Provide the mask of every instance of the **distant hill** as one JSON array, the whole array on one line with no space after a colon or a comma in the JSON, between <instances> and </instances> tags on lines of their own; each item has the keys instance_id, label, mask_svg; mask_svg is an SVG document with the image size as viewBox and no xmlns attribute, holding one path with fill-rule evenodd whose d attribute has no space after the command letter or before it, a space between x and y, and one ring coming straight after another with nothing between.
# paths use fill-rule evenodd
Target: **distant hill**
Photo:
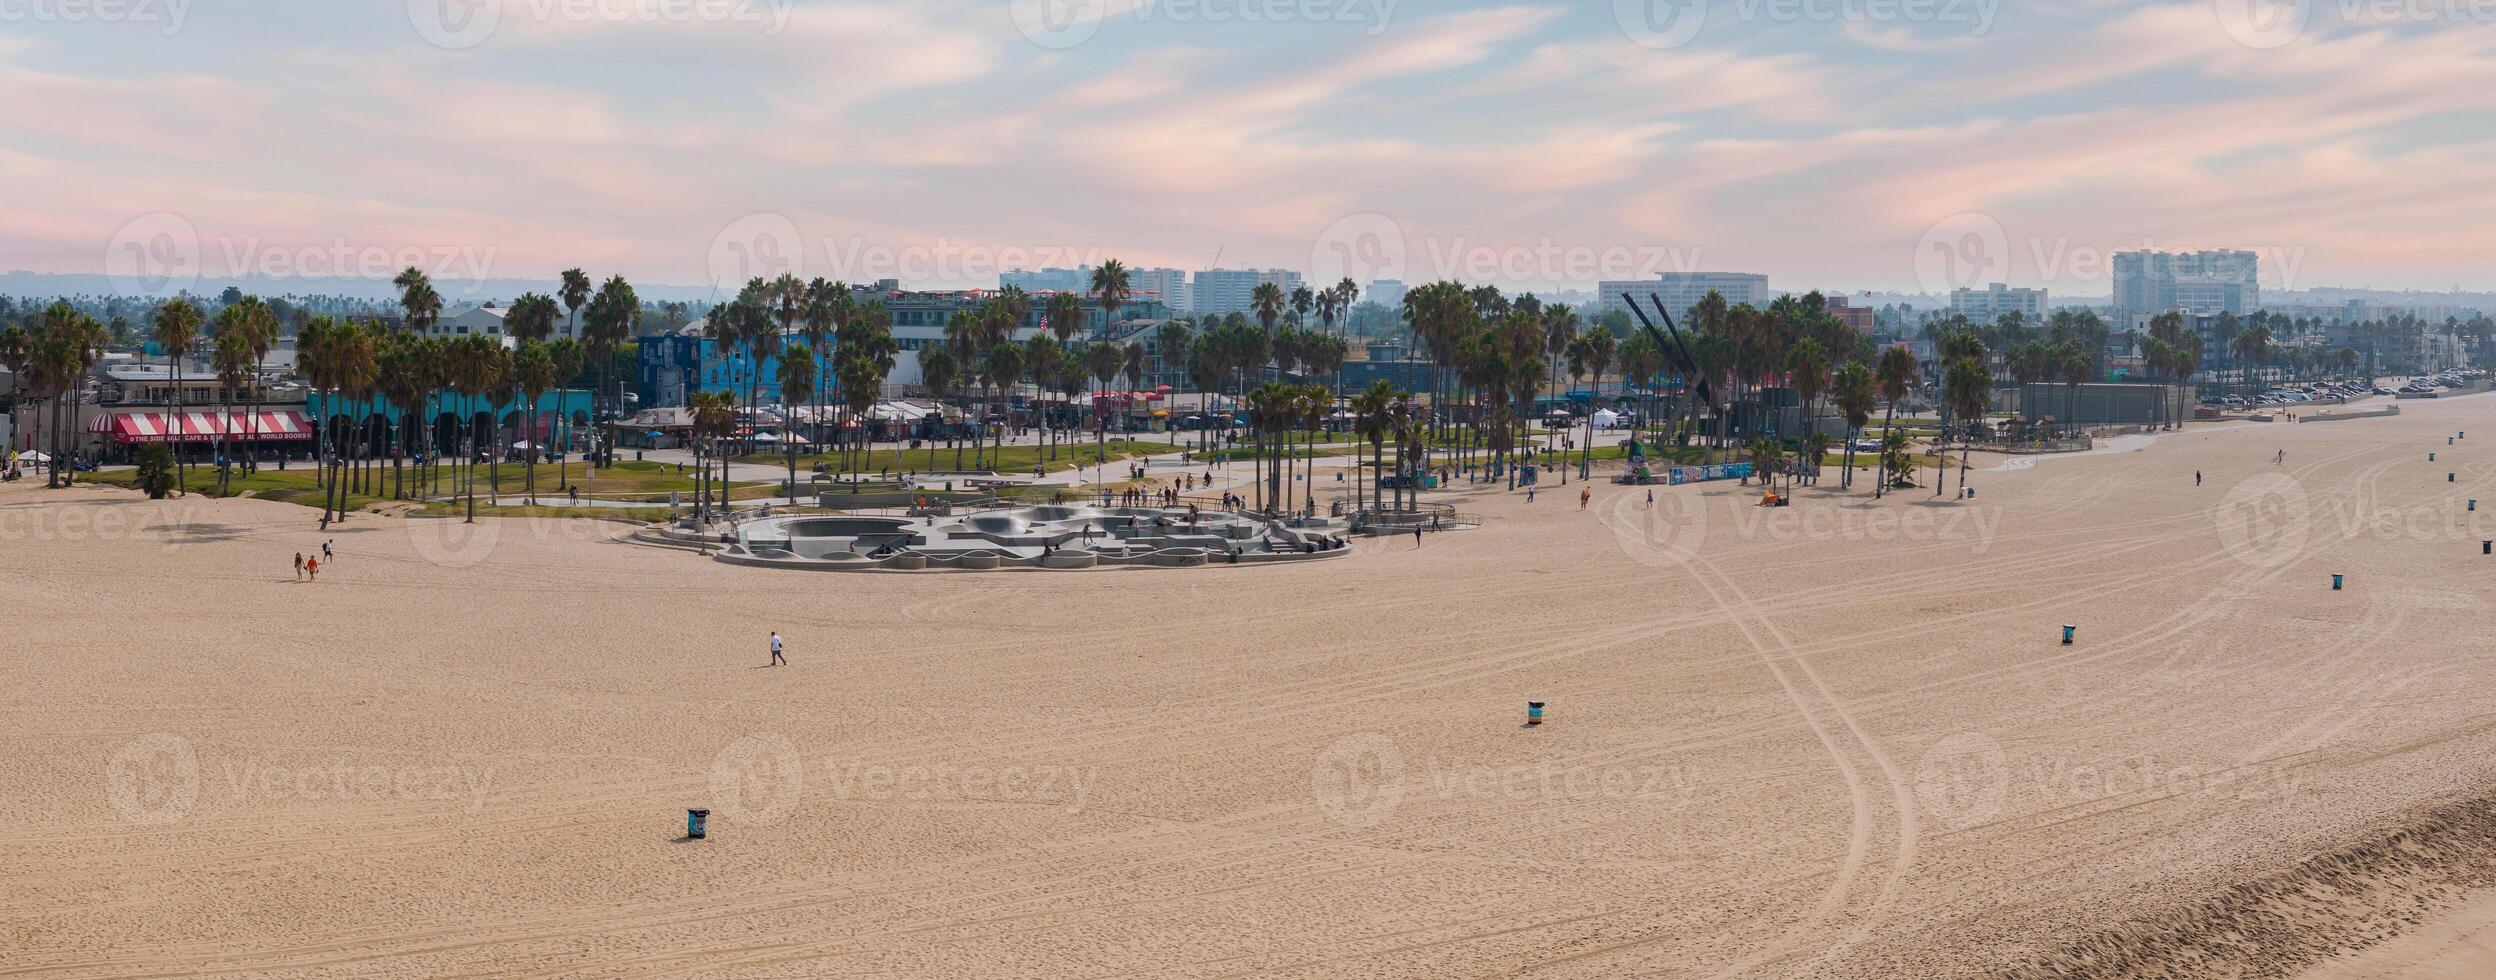
<instances>
[{"instance_id":1,"label":"distant hill","mask_svg":"<svg viewBox=\"0 0 2496 980\"><path fill-rule=\"evenodd\" d=\"M350 277L277 278L260 275L226 279L202 278L188 290L195 295L219 295L228 285L262 297L297 296L331 296L393 302L399 293L388 280ZM123 294L111 277L99 274L57 274L12 271L0 273L0 295L27 298L46 298L62 296L102 296ZM434 284L449 306L467 306L490 300L507 302L529 291L552 292L558 283L552 278L540 279L435 280ZM647 302L683 301L701 306L724 299L712 286L633 282L636 295ZM169 298L172 289L156 295Z\"/></svg>"}]
</instances>

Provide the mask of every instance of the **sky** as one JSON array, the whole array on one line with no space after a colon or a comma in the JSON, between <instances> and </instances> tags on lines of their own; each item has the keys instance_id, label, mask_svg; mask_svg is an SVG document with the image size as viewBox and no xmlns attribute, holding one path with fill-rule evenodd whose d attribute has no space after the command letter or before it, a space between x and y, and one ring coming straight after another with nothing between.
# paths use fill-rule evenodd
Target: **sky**
<instances>
[{"instance_id":1,"label":"sky","mask_svg":"<svg viewBox=\"0 0 2496 980\"><path fill-rule=\"evenodd\" d=\"M1319 281L1452 278L1547 290L1684 271L1767 272L1775 288L1930 292L2000 280L2071 296L2107 294L2107 256L2120 248L2244 248L2261 255L2263 287L2487 288L2496 231L2496 0L2204 0L2172 4L2065 0L1599 0L1554 4L1341 0L0 0L0 270L105 274L132 292L247 275L379 275L418 264L440 279L549 277L570 266L652 283L730 283L772 272L928 287L993 286L998 270L1121 260L1136 267L1288 267Z\"/></svg>"}]
</instances>

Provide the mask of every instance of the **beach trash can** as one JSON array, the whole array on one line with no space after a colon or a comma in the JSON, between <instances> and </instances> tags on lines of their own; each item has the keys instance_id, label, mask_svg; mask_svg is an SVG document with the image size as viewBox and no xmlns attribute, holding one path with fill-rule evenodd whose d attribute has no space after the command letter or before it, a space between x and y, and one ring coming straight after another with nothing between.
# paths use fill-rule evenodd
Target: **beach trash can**
<instances>
[{"instance_id":1,"label":"beach trash can","mask_svg":"<svg viewBox=\"0 0 2496 980\"><path fill-rule=\"evenodd\" d=\"M707 839L707 820L710 810L702 808L688 808L687 813L687 827L686 836L691 839Z\"/></svg>"},{"instance_id":2,"label":"beach trash can","mask_svg":"<svg viewBox=\"0 0 2496 980\"><path fill-rule=\"evenodd\" d=\"M2492 554L2496 554L2496 540L2483 540L2482 545L2482 551L2483 555Z\"/></svg>"},{"instance_id":3,"label":"beach trash can","mask_svg":"<svg viewBox=\"0 0 2496 980\"><path fill-rule=\"evenodd\" d=\"M2076 630L2076 625L2066 624L2062 626L2062 637L2061 641L2062 645L2072 645L2074 642L2074 637Z\"/></svg>"},{"instance_id":4,"label":"beach trash can","mask_svg":"<svg viewBox=\"0 0 2496 980\"><path fill-rule=\"evenodd\" d=\"M1540 725L1543 721L1545 702L1539 701L1528 701L1528 710L1527 725L1532 726Z\"/></svg>"},{"instance_id":5,"label":"beach trash can","mask_svg":"<svg viewBox=\"0 0 2496 980\"><path fill-rule=\"evenodd\" d=\"M2339 573L2332 573L2332 589L2336 591L2341 590L2343 585L2343 574Z\"/></svg>"},{"instance_id":6,"label":"beach trash can","mask_svg":"<svg viewBox=\"0 0 2496 980\"><path fill-rule=\"evenodd\" d=\"M2436 461L2436 453L2430 452L2428 456L2429 461Z\"/></svg>"}]
</instances>

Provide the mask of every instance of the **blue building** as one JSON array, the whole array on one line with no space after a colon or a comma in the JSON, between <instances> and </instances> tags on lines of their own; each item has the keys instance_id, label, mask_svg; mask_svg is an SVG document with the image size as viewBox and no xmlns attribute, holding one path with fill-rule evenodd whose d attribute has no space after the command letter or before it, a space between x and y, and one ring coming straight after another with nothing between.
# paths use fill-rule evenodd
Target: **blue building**
<instances>
[{"instance_id":1,"label":"blue building","mask_svg":"<svg viewBox=\"0 0 2496 980\"><path fill-rule=\"evenodd\" d=\"M763 403L783 403L778 380L779 357L764 357L758 365L742 345L723 350L710 338L681 335L640 337L637 387L642 408L683 406L693 392L731 392L744 399L750 385ZM832 400L838 388L832 373L835 350L827 347L814 353L820 381L816 401Z\"/></svg>"}]
</instances>

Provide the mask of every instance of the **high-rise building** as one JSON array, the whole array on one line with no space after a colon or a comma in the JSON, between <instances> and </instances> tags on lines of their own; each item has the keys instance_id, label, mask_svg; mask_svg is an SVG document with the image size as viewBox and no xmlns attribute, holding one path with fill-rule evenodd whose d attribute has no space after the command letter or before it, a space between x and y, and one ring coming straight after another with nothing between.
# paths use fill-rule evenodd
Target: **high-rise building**
<instances>
[{"instance_id":1,"label":"high-rise building","mask_svg":"<svg viewBox=\"0 0 2496 980\"><path fill-rule=\"evenodd\" d=\"M1093 269L1087 265L1074 268L1047 268L1036 271L1014 269L1000 274L1000 287L1017 286L1029 292L1053 291L1074 292L1089 292Z\"/></svg>"},{"instance_id":2,"label":"high-rise building","mask_svg":"<svg viewBox=\"0 0 2496 980\"><path fill-rule=\"evenodd\" d=\"M1260 284L1270 283L1278 284L1286 294L1304 285L1302 276L1298 272L1280 269L1256 270L1236 270L1214 269L1196 272L1192 287L1195 312L1199 314L1224 315L1234 312L1249 313L1253 311L1253 292Z\"/></svg>"},{"instance_id":3,"label":"high-rise building","mask_svg":"<svg viewBox=\"0 0 2496 980\"><path fill-rule=\"evenodd\" d=\"M2137 316L2179 309L2197 312L2247 314L2260 307L2257 253L2240 250L2218 250L2178 253L2141 250L2116 252L2112 261L2113 287L2112 303L2117 322L2128 322Z\"/></svg>"},{"instance_id":4,"label":"high-rise building","mask_svg":"<svg viewBox=\"0 0 2496 980\"><path fill-rule=\"evenodd\" d=\"M1130 296L1136 300L1150 299L1173 310L1186 311L1193 308L1192 288L1187 271L1169 268L1136 269L1129 268ZM1095 267L1079 266L1074 268L1048 268L1036 271L1018 269L1000 273L1000 287L1019 286L1029 292L1056 291L1089 295L1092 289Z\"/></svg>"},{"instance_id":5,"label":"high-rise building","mask_svg":"<svg viewBox=\"0 0 2496 980\"><path fill-rule=\"evenodd\" d=\"M1361 301L1377 303L1392 308L1400 308L1409 288L1403 281L1392 279L1373 280L1359 297Z\"/></svg>"},{"instance_id":6,"label":"high-rise building","mask_svg":"<svg viewBox=\"0 0 2496 980\"><path fill-rule=\"evenodd\" d=\"M2041 323L2046 319L2047 295L2044 289L2013 288L2001 283L1993 283L1983 290L1963 288L1954 290L1951 296L1951 311L1967 318L1970 322L1983 324L1996 322L2005 313L2017 313L2029 324Z\"/></svg>"},{"instance_id":7,"label":"high-rise building","mask_svg":"<svg viewBox=\"0 0 2496 980\"><path fill-rule=\"evenodd\" d=\"M1150 298L1175 311L1193 310L1193 287L1187 272L1170 268L1130 270L1131 297L1138 299Z\"/></svg>"},{"instance_id":8,"label":"high-rise building","mask_svg":"<svg viewBox=\"0 0 2496 980\"><path fill-rule=\"evenodd\" d=\"M1596 315L1626 309L1622 298L1625 293L1635 297L1641 310L1651 316L1656 302L1660 302L1676 321L1687 319L1688 313L1709 291L1720 293L1728 307L1746 303L1762 308L1774 298L1767 276L1760 274L1711 272L1665 274L1653 280L1604 281L1599 284L1601 296L1595 310Z\"/></svg>"}]
</instances>

